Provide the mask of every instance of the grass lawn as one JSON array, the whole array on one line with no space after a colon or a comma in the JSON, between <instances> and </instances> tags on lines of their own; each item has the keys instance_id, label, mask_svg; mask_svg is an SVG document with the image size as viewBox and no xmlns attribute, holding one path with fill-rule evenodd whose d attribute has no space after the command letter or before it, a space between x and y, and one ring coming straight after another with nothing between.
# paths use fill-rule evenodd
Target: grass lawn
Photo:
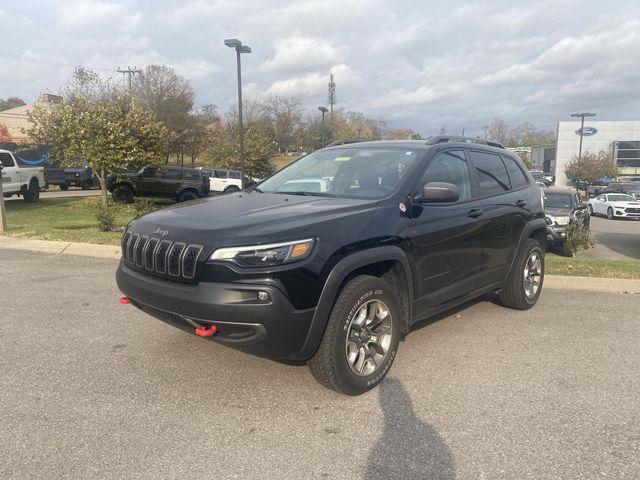
<instances>
[{"instance_id":1,"label":"grass lawn","mask_svg":"<svg viewBox=\"0 0 640 480\"><path fill-rule=\"evenodd\" d=\"M550 274L576 276L634 279L640 279L640 260L617 260L595 259L585 259L547 255L545 258L545 273Z\"/></svg>"},{"instance_id":2,"label":"grass lawn","mask_svg":"<svg viewBox=\"0 0 640 480\"><path fill-rule=\"evenodd\" d=\"M111 205L115 212L114 232L103 232L98 229L98 222L95 218L94 210L100 203L100 198L93 198L66 198L42 199L35 203L28 203L20 201L6 202L6 206L8 230L7 235L14 237L22 237L111 245L119 245L123 229L130 220L137 215L132 205ZM168 203L154 202L160 207Z\"/></svg>"}]
</instances>

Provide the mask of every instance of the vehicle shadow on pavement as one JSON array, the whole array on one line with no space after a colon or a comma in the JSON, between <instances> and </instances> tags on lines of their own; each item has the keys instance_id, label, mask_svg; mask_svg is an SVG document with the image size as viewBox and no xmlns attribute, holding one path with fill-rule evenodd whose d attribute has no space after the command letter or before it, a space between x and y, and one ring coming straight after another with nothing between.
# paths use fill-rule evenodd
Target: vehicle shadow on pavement
<instances>
[{"instance_id":1,"label":"vehicle shadow on pavement","mask_svg":"<svg viewBox=\"0 0 640 480\"><path fill-rule=\"evenodd\" d=\"M420 420L415 414L410 396L399 381L393 378L387 378L378 386L379 400L384 416L384 430L376 445L370 450L364 478L368 480L379 479L413 479L446 480L455 479L455 466L453 457L446 443L434 428Z\"/></svg>"}]
</instances>

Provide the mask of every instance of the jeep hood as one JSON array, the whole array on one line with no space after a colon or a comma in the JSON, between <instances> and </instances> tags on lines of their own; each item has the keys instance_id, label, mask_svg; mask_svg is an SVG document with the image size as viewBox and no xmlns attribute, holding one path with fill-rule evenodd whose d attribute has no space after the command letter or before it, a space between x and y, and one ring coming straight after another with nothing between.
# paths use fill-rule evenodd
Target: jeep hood
<instances>
[{"instance_id":1,"label":"jeep hood","mask_svg":"<svg viewBox=\"0 0 640 480\"><path fill-rule=\"evenodd\" d=\"M374 211L366 206L375 206L378 200L370 200L263 193L253 191L217 196L181 204L150 213L133 221L130 225L131 231L143 234L152 235L154 231L159 229L158 237L163 233L168 240L219 246L274 242L316 235L317 225L328 222L342 223L346 218L357 214L359 222L366 221L368 212Z\"/></svg>"}]
</instances>

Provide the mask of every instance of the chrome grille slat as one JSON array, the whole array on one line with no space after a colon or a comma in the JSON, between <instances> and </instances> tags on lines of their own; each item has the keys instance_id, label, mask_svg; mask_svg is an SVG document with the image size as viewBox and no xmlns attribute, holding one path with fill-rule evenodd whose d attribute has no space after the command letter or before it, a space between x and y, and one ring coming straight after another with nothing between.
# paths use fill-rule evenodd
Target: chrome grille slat
<instances>
[{"instance_id":1,"label":"chrome grille slat","mask_svg":"<svg viewBox=\"0 0 640 480\"><path fill-rule=\"evenodd\" d=\"M182 254L186 247L186 244L181 242L174 243L169 251L167 258L167 271L170 276L177 277L181 275L181 260Z\"/></svg>"},{"instance_id":2,"label":"chrome grille slat","mask_svg":"<svg viewBox=\"0 0 640 480\"><path fill-rule=\"evenodd\" d=\"M155 258L156 250L160 242L158 238L151 237L147 243L145 250L143 254L144 258L144 267L148 270L153 271L155 267Z\"/></svg>"},{"instance_id":3,"label":"chrome grille slat","mask_svg":"<svg viewBox=\"0 0 640 480\"><path fill-rule=\"evenodd\" d=\"M134 233L129 240L127 247L127 260L132 263L135 263L134 253L135 251L135 245L139 239L140 235L136 233Z\"/></svg>"},{"instance_id":4,"label":"chrome grille slat","mask_svg":"<svg viewBox=\"0 0 640 480\"><path fill-rule=\"evenodd\" d=\"M166 274L167 268L167 255L171 246L172 241L166 240L162 240L159 244L156 251L155 260L155 271L162 274Z\"/></svg>"},{"instance_id":5,"label":"chrome grille slat","mask_svg":"<svg viewBox=\"0 0 640 480\"><path fill-rule=\"evenodd\" d=\"M197 263L204 249L203 245L189 244L182 242L176 242L147 235L125 231L121 243L123 260L129 265L141 270L151 271L178 279L192 280L196 277Z\"/></svg>"},{"instance_id":6,"label":"chrome grille slat","mask_svg":"<svg viewBox=\"0 0 640 480\"><path fill-rule=\"evenodd\" d=\"M135 253L135 258L134 258L136 266L143 268L144 266L144 252L149 237L145 235L146 236L140 236L134 247Z\"/></svg>"},{"instance_id":7,"label":"chrome grille slat","mask_svg":"<svg viewBox=\"0 0 640 480\"><path fill-rule=\"evenodd\" d=\"M196 269L197 261L203 249L203 247L199 245L188 245L185 249L182 260L182 274L184 278L190 279L194 278Z\"/></svg>"}]
</instances>

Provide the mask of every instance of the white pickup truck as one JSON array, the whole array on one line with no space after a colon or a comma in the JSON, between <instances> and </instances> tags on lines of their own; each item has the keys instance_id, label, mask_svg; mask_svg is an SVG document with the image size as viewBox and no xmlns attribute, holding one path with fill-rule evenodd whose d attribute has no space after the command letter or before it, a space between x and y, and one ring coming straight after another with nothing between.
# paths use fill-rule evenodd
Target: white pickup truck
<instances>
[{"instance_id":1,"label":"white pickup truck","mask_svg":"<svg viewBox=\"0 0 640 480\"><path fill-rule=\"evenodd\" d=\"M5 197L10 197L14 195L22 196L26 202L35 202L39 200L39 196L40 190L45 184L43 167L26 167L18 165L13 155L9 150L0 150L0 165L2 168L0 172L2 187L2 191Z\"/></svg>"}]
</instances>

